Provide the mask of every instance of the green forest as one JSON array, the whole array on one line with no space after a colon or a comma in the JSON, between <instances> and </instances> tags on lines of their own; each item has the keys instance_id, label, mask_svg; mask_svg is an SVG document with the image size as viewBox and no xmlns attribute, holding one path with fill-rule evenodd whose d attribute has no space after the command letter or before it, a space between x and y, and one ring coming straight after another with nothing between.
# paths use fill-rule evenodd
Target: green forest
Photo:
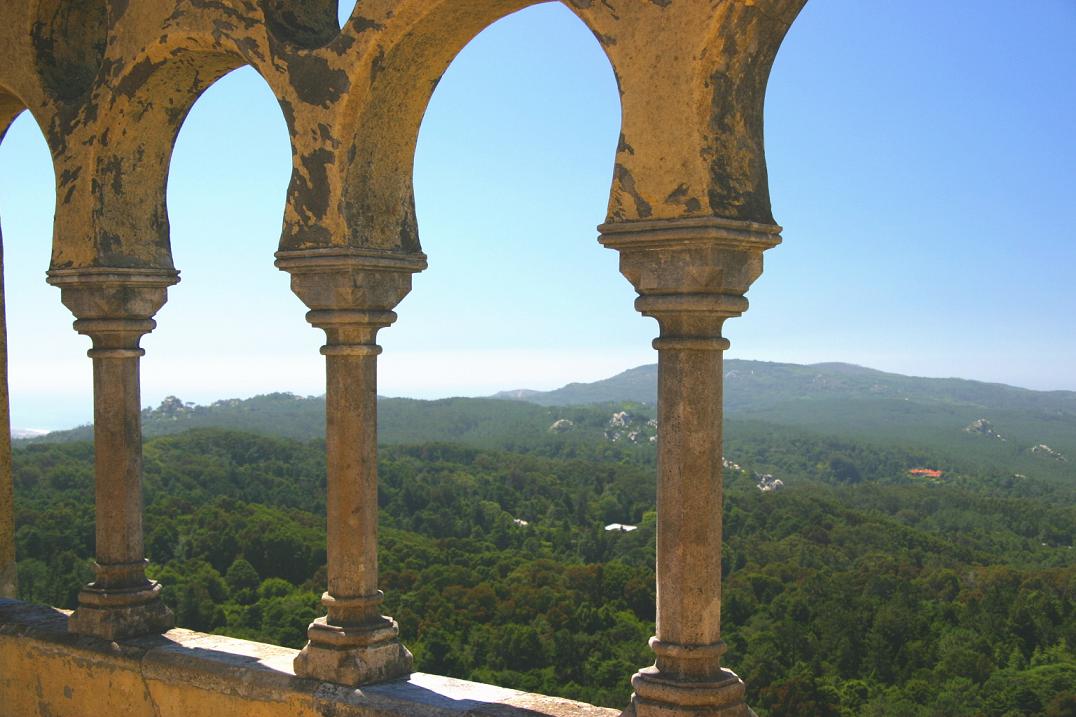
<instances>
[{"instance_id":1,"label":"green forest","mask_svg":"<svg viewBox=\"0 0 1076 717\"><path fill-rule=\"evenodd\" d=\"M726 434L726 481L723 618L729 650L724 662L747 681L751 706L763 717L1016 717L1076 717L1076 482L983 467L961 454L822 434L756 421L731 421ZM417 669L617 707L627 704L630 675L654 659L647 646L654 620L655 455L644 405L551 408L488 400L475 412L462 402L434 408L413 401L386 418L383 432L395 438L380 450L381 572L386 614L396 617ZM146 547L152 570L181 626L300 648L325 584L325 442L207 427L149 438L145 445ZM22 599L72 608L80 585L90 580L93 549L93 466L91 442L20 444L14 455L19 582ZM624 411L637 436L608 428L614 411ZM764 493L755 484L762 473L782 479L784 489ZM914 479L907 471L920 466L943 470L942 480ZM633 533L606 532L613 521L639 526ZM571 430L553 430L551 416L569 419Z\"/></svg>"}]
</instances>

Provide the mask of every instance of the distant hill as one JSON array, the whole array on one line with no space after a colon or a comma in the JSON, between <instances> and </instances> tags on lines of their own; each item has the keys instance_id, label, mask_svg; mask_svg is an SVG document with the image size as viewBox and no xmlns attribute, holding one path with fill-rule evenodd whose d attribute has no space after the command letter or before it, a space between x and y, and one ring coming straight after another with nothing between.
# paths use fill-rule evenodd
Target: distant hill
<instances>
[{"instance_id":1,"label":"distant hill","mask_svg":"<svg viewBox=\"0 0 1076 717\"><path fill-rule=\"evenodd\" d=\"M803 365L733 360L725 363L725 399L730 431L743 423L867 441L880 446L915 447L940 451L967 465L1076 482L1076 393L1035 391L969 380L914 378L841 363ZM593 444L596 439L640 444L637 451L646 451L653 431L645 422L655 414L656 366L649 364L594 383L574 383L553 391L509 391L490 398L453 398L434 401L394 398L380 398L379 431L381 443L402 444L440 441L511 450L534 450L555 435L555 443ZM143 431L147 437L172 434L195 428L223 428L305 440L320 439L324 434L324 398L275 393L242 400L230 399L199 407L171 397L156 408L143 410ZM34 442L89 440L93 430L87 426L28 440ZM626 409L628 425L614 425L614 415Z\"/></svg>"},{"instance_id":2,"label":"distant hill","mask_svg":"<svg viewBox=\"0 0 1076 717\"><path fill-rule=\"evenodd\" d=\"M730 359L725 361L725 404L728 411L755 411L796 400L826 398L854 399L869 398L891 398L1007 409L1028 409L1076 413L1076 392L1058 391L1051 392L1035 391L1005 385L953 378L943 379L910 377L843 363L823 363L808 365ZM623 401L630 401L654 405L657 397L657 364L650 364L627 370L610 378L590 383L572 383L553 391L535 391L524 389L500 392L494 398L521 400L542 405L571 405Z\"/></svg>"},{"instance_id":3,"label":"distant hill","mask_svg":"<svg viewBox=\"0 0 1076 717\"><path fill-rule=\"evenodd\" d=\"M745 419L888 444L911 445L942 449L984 466L1007 466L1013 470L1076 479L1076 392L1060 391L1044 392L991 383L952 378L942 379L910 377L843 363L804 365L730 359L725 362L724 398L727 415L733 419ZM651 406L656 402L657 365L645 365L594 383L574 383L552 391L508 391L496 396L543 405L571 405L630 400ZM984 418L990 433L975 427ZM1050 452L1035 448L1048 445Z\"/></svg>"}]
</instances>

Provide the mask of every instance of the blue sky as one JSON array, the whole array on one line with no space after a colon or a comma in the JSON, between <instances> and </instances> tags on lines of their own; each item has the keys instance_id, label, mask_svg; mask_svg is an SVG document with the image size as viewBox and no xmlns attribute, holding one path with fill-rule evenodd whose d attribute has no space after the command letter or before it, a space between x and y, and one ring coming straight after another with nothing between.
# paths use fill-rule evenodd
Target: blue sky
<instances>
[{"instance_id":1,"label":"blue sky","mask_svg":"<svg viewBox=\"0 0 1076 717\"><path fill-rule=\"evenodd\" d=\"M1076 4L1070 0L904 0L812 0L794 25L776 62L767 99L767 147L775 217L785 226L785 244L767 253L766 272L749 293L752 309L726 326L734 357L793 362L846 361L914 375L967 377L1044 389L1076 389L1076 42ZM615 79L595 39L565 8L546 3L504 19L476 38L453 63L432 100L420 136L415 173L420 232L431 265L399 308L400 322L382 333L381 393L413 396L482 395L514 387L551 388L573 380L593 380L657 359L650 346L656 327L633 310L634 292L617 271L617 255L597 245L595 227L604 217L620 117ZM143 404L155 404L168 394L200 402L277 390L322 393L321 333L310 328L284 274L272 267L291 162L284 121L264 83L248 68L222 79L198 102L180 134L168 187L173 249L183 279L158 317L159 329L144 340ZM44 140L25 114L0 146L0 211L5 243L13 422L16 427L58 428L88 420L92 412L88 340L75 334L56 290L45 285L54 197L53 176Z\"/></svg>"}]
</instances>

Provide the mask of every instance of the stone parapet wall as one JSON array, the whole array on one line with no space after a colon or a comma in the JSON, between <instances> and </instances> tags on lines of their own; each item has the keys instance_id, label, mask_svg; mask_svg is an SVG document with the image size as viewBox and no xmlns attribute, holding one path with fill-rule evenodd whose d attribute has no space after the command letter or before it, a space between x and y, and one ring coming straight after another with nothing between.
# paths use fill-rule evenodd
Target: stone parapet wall
<instances>
[{"instance_id":1,"label":"stone parapet wall","mask_svg":"<svg viewBox=\"0 0 1076 717\"><path fill-rule=\"evenodd\" d=\"M459 717L466 715L498 717L617 717L621 712L592 705L416 672L408 680L357 689L296 677L291 667L297 650L176 628L162 635L114 642L67 633L67 612L10 600L0 600L0 717L84 717L89 714L116 717Z\"/></svg>"}]
</instances>

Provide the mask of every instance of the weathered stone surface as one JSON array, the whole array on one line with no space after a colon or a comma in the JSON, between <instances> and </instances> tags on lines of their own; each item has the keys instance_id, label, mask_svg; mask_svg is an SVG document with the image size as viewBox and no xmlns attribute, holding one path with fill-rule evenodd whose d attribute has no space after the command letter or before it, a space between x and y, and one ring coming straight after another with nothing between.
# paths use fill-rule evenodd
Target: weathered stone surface
<instances>
[{"instance_id":1,"label":"weathered stone surface","mask_svg":"<svg viewBox=\"0 0 1076 717\"><path fill-rule=\"evenodd\" d=\"M161 635L113 642L68 633L64 611L0 599L0 717L83 717L92 713L125 717L325 717L617 717L621 712L566 700L420 673L406 679L359 689L297 677L291 670L296 650L179 629Z\"/></svg>"}]
</instances>

